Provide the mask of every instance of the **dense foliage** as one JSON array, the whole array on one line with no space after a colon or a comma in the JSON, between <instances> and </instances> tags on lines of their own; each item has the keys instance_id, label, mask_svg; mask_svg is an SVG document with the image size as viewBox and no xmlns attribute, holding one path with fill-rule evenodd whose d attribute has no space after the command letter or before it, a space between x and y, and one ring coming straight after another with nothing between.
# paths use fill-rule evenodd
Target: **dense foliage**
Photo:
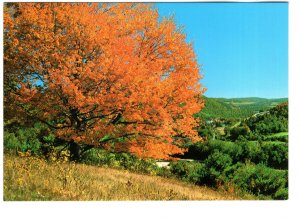
<instances>
[{"instance_id":1,"label":"dense foliage","mask_svg":"<svg viewBox=\"0 0 300 218\"><path fill-rule=\"evenodd\" d=\"M288 107L288 102L277 105L277 106L270 109L254 114L243 120L216 119L199 126L198 131L202 138L206 139L206 142L191 143L185 144L189 151L184 154L184 158L192 159L196 162L180 162L171 164L171 169L173 174L182 179L199 184L217 187L221 186L227 189L236 189L260 196L268 196L274 199L288 199ZM236 103L242 103L240 100ZM249 101L254 99L248 98ZM223 133L220 132L223 128Z\"/></svg>"},{"instance_id":2,"label":"dense foliage","mask_svg":"<svg viewBox=\"0 0 300 218\"><path fill-rule=\"evenodd\" d=\"M208 156L206 160L198 162L199 161L192 162L182 161L171 163L171 172L184 181L194 182L192 183L218 188L224 188L229 191L233 189L237 192L251 193L262 197L263 198L268 196L274 199L288 199L288 174L287 170L281 170L272 168L260 163L256 165L248 161L244 162L238 162L234 163L233 158L227 154L216 150Z\"/></svg>"},{"instance_id":3,"label":"dense foliage","mask_svg":"<svg viewBox=\"0 0 300 218\"><path fill-rule=\"evenodd\" d=\"M253 116L246 120L246 123L253 132L262 135L276 133L283 132L287 132L288 130L288 103L283 103L271 109L262 115L257 116Z\"/></svg>"},{"instance_id":4,"label":"dense foliage","mask_svg":"<svg viewBox=\"0 0 300 218\"><path fill-rule=\"evenodd\" d=\"M147 4L125 3L116 4L60 3L8 3L4 11L4 65L5 111L17 110L28 119L34 119L48 125L56 137L72 145L75 159L80 156L77 151L91 147L113 148L119 151L128 151L143 157L170 158L171 154L184 152L173 143L173 136L178 135L195 140L200 139L194 128L197 124L192 114L200 111L203 106L201 98L203 90L199 81L201 77L195 54L191 44L186 43L185 34L177 27L172 19L159 19L158 11Z\"/></svg>"},{"instance_id":5,"label":"dense foliage","mask_svg":"<svg viewBox=\"0 0 300 218\"><path fill-rule=\"evenodd\" d=\"M249 191L257 195L269 195L273 197L271 198L278 199L288 199L288 174L287 170L276 170L269 168L264 165L260 164L259 165L245 164L238 168L234 174L233 179L234 183L238 185L241 189Z\"/></svg>"}]
</instances>

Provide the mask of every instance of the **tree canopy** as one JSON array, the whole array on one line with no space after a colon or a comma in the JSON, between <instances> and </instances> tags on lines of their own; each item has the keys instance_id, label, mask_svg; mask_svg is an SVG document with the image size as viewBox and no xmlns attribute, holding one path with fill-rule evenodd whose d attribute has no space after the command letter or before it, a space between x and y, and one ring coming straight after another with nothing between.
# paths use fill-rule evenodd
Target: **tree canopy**
<instances>
[{"instance_id":1,"label":"tree canopy","mask_svg":"<svg viewBox=\"0 0 300 218\"><path fill-rule=\"evenodd\" d=\"M115 4L61 3L8 3L4 10L4 74L5 110L17 109L28 117L47 124L57 137L71 143L101 147L108 149L112 147L119 150L132 152L142 157L167 158L176 153L182 153L182 149L173 143L181 137L188 137L193 140L200 140L194 127L198 124L192 116L204 107L201 96L204 90L199 82L201 77L192 45L187 43L185 35L172 19L159 17L158 11L148 4L123 3Z\"/></svg>"}]
</instances>

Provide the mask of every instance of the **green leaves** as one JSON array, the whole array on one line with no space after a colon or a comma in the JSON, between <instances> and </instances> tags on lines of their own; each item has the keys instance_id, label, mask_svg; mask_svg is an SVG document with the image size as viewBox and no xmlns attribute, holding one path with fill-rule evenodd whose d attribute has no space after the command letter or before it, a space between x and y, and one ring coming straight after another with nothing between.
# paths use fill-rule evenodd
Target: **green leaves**
<instances>
[{"instance_id":1,"label":"green leaves","mask_svg":"<svg viewBox=\"0 0 300 218\"><path fill-rule=\"evenodd\" d=\"M110 139L112 137L109 135L105 135L104 137L99 140L99 142L104 142Z\"/></svg>"},{"instance_id":2,"label":"green leaves","mask_svg":"<svg viewBox=\"0 0 300 218\"><path fill-rule=\"evenodd\" d=\"M233 179L234 183L241 187L244 191L248 191L254 194L259 195L269 195L276 199L287 199L288 195L287 189L288 187L288 175L286 170L276 170L265 166L261 164L256 165L250 164L245 164L235 171Z\"/></svg>"}]
</instances>

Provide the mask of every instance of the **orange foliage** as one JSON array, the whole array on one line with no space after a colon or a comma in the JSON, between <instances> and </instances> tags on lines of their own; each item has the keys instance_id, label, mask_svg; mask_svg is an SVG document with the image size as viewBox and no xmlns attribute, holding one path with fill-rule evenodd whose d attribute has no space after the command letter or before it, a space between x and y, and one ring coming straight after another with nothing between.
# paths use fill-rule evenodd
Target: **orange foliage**
<instances>
[{"instance_id":1,"label":"orange foliage","mask_svg":"<svg viewBox=\"0 0 300 218\"><path fill-rule=\"evenodd\" d=\"M193 128L198 122L191 116L204 106L201 97L203 90L198 82L201 78L192 45L185 42L185 35L176 26L172 19L159 20L159 12L148 4L123 3L115 4L59 3L11 3L4 11L4 79L7 99L13 98L13 105L20 105L27 113L50 126L58 137L81 144L103 146L117 139L123 139L122 145L125 150L133 152L143 157L167 158L172 154L184 151L172 144L174 140L172 136L179 135L199 140L197 133Z\"/></svg>"}]
</instances>

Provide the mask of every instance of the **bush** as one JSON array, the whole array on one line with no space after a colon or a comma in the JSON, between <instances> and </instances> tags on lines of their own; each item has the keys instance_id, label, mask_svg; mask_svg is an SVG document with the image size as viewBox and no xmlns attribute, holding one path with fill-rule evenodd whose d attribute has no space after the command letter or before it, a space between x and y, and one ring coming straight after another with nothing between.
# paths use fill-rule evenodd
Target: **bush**
<instances>
[{"instance_id":1,"label":"bush","mask_svg":"<svg viewBox=\"0 0 300 218\"><path fill-rule=\"evenodd\" d=\"M242 160L243 150L243 148L239 145L236 143L229 142L229 143L224 144L226 145L219 147L221 148L220 151L225 154L228 154L231 158L233 163L236 163Z\"/></svg>"},{"instance_id":2,"label":"bush","mask_svg":"<svg viewBox=\"0 0 300 218\"><path fill-rule=\"evenodd\" d=\"M188 158L193 158L202 161L202 168L205 169L205 176L202 177L197 175L195 167L189 165L191 163L180 164L176 165L172 172L176 174L176 176L183 179L183 180L196 182L199 184L203 184L214 187L222 186L233 182L237 187L241 186L241 189L259 195L270 195L275 199L287 199L287 188L282 184L287 183L287 177L282 172L275 169L288 169L288 146L278 142L274 142L248 141L244 140L235 142L236 143L217 140L213 140L206 143L199 143L190 146L188 154L189 154ZM253 187L249 185L252 181ZM253 164L258 164L257 167Z\"/></svg>"},{"instance_id":3,"label":"bush","mask_svg":"<svg viewBox=\"0 0 300 218\"><path fill-rule=\"evenodd\" d=\"M207 159L210 155L216 151L223 152L221 153L228 154L232 159L233 163L236 163L241 160L241 157L243 153L242 147L239 145L235 143L226 141L216 140L211 140L211 141L204 143L200 143L194 144L189 146L189 150L188 151L185 155L186 158L191 158L197 160L203 161Z\"/></svg>"},{"instance_id":4,"label":"bush","mask_svg":"<svg viewBox=\"0 0 300 218\"><path fill-rule=\"evenodd\" d=\"M227 154L222 153L217 150L208 157L205 161L207 167L216 169L218 171L222 171L226 168L232 165L232 161L231 157Z\"/></svg>"},{"instance_id":5,"label":"bush","mask_svg":"<svg viewBox=\"0 0 300 218\"><path fill-rule=\"evenodd\" d=\"M175 176L185 181L188 181L197 184L205 184L207 179L208 173L207 169L205 165L205 164L197 162L182 161L178 161L176 162L172 162L170 165L170 170L172 174L177 175Z\"/></svg>"},{"instance_id":6,"label":"bush","mask_svg":"<svg viewBox=\"0 0 300 218\"><path fill-rule=\"evenodd\" d=\"M234 141L238 139L238 137L243 136L247 136L250 132L250 130L248 126L244 126L240 127L235 127L230 130L230 139Z\"/></svg>"},{"instance_id":7,"label":"bush","mask_svg":"<svg viewBox=\"0 0 300 218\"><path fill-rule=\"evenodd\" d=\"M37 123L32 127L24 128L20 127L14 129L14 132L10 132L7 130L4 131L4 148L6 152L10 152L15 151L25 152L30 151L30 152L38 155L41 154L41 150L42 144L40 137L41 133L45 127L42 125L38 123Z\"/></svg>"},{"instance_id":8,"label":"bush","mask_svg":"<svg viewBox=\"0 0 300 218\"><path fill-rule=\"evenodd\" d=\"M242 148L242 153L241 157L240 162L243 162L250 161L254 163L265 163L267 159L263 154L263 152L260 143L256 141L240 141L236 143Z\"/></svg>"},{"instance_id":9,"label":"bush","mask_svg":"<svg viewBox=\"0 0 300 218\"><path fill-rule=\"evenodd\" d=\"M207 184L208 174L207 168L206 168L205 164L197 162L183 161L178 161L176 162L172 162L170 165L170 169L171 173L175 175L176 177L185 181L191 182L195 184Z\"/></svg>"},{"instance_id":10,"label":"bush","mask_svg":"<svg viewBox=\"0 0 300 218\"><path fill-rule=\"evenodd\" d=\"M284 144L268 143L266 143L262 145L262 150L266 160L266 165L273 168L280 169L287 169L288 167L288 146Z\"/></svg>"},{"instance_id":11,"label":"bush","mask_svg":"<svg viewBox=\"0 0 300 218\"><path fill-rule=\"evenodd\" d=\"M233 182L241 188L242 190L250 192L256 195L263 195L270 196L275 199L287 199L288 177L286 170L276 170L265 166L261 164L255 165L247 163L243 166L237 169L235 173L234 172Z\"/></svg>"},{"instance_id":12,"label":"bush","mask_svg":"<svg viewBox=\"0 0 300 218\"><path fill-rule=\"evenodd\" d=\"M284 200L282 199L287 200L288 198L288 188L280 188L274 195L274 199L279 200Z\"/></svg>"},{"instance_id":13,"label":"bush","mask_svg":"<svg viewBox=\"0 0 300 218\"><path fill-rule=\"evenodd\" d=\"M287 169L288 167L288 146L284 144L279 144L274 142L269 143L263 142L262 143L258 142L245 141L243 142L238 142L238 146L242 149L242 154L240 157L240 162L244 162L249 161L253 163L258 164L260 163L273 168L280 169Z\"/></svg>"},{"instance_id":14,"label":"bush","mask_svg":"<svg viewBox=\"0 0 300 218\"><path fill-rule=\"evenodd\" d=\"M173 173L172 173L170 168L163 167L159 167L156 172L156 175L159 176L167 178L171 178L175 177Z\"/></svg>"},{"instance_id":15,"label":"bush","mask_svg":"<svg viewBox=\"0 0 300 218\"><path fill-rule=\"evenodd\" d=\"M209 184L212 186L217 186L222 185L226 182L228 182L228 178L227 173L231 168L232 164L232 160L230 156L221 152L217 151L216 151L210 155L204 162L207 168L208 168L209 176Z\"/></svg>"},{"instance_id":16,"label":"bush","mask_svg":"<svg viewBox=\"0 0 300 218\"><path fill-rule=\"evenodd\" d=\"M5 130L4 135L4 149L7 151L14 151L18 150L19 147L21 143L20 142L17 137L16 137L14 133L6 132Z\"/></svg>"},{"instance_id":17,"label":"bush","mask_svg":"<svg viewBox=\"0 0 300 218\"><path fill-rule=\"evenodd\" d=\"M187 161L182 161L172 162L170 165L170 169L171 173L175 175L178 178L185 181L191 182L195 184L202 185L206 185L212 187L217 187L229 184L231 181L232 176L236 169L240 167L240 162L239 164L231 165L231 158L226 154L221 153L216 151L204 162L202 163L194 161L193 162Z\"/></svg>"},{"instance_id":18,"label":"bush","mask_svg":"<svg viewBox=\"0 0 300 218\"><path fill-rule=\"evenodd\" d=\"M43 124L37 122L31 125L33 126L24 126L16 122L5 125L4 138L4 151L11 153L17 153L20 155L42 155L48 160L55 161L59 160L68 161L70 156L70 152L66 149L66 145L64 141L57 138L53 135L48 127Z\"/></svg>"},{"instance_id":19,"label":"bush","mask_svg":"<svg viewBox=\"0 0 300 218\"><path fill-rule=\"evenodd\" d=\"M193 144L188 147L188 152L184 154L185 158L189 158L197 160L204 160L208 157L212 150L212 147L208 144L210 143L196 143L198 144Z\"/></svg>"},{"instance_id":20,"label":"bush","mask_svg":"<svg viewBox=\"0 0 300 218\"><path fill-rule=\"evenodd\" d=\"M148 159L147 160L141 159L135 156L125 153L113 153L103 150L95 148L94 148L84 153L82 157L81 162L87 164L100 166L115 167L113 168L125 169L136 172L149 174L154 175L160 174L164 174L161 169L157 166L154 160Z\"/></svg>"}]
</instances>

